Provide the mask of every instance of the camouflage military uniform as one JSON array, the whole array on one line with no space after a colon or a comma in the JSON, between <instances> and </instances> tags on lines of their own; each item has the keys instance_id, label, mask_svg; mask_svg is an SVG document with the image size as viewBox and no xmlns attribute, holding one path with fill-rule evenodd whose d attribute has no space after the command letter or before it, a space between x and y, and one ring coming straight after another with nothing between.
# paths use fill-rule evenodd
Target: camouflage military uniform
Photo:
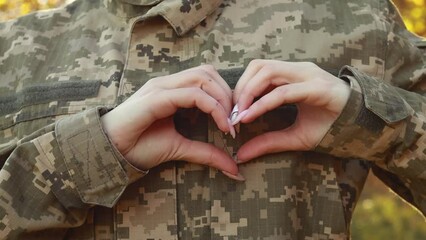
<instances>
[{"instance_id":1,"label":"camouflage military uniform","mask_svg":"<svg viewBox=\"0 0 426 240\"><path fill-rule=\"evenodd\" d=\"M426 55L421 49L422 42L406 31L395 8L387 0L181 0L79 0L63 8L39 12L0 24L0 157L2 168L0 175L0 239L308 239L348 239L351 216L367 175L370 169L396 192L425 214L426 210L426 100L422 95L426 90ZM312 62L350 82L352 90L350 99L342 114L313 152L291 152L267 155L240 166L240 170L247 180L243 183L232 181L215 169L183 162L170 162L154 168L147 174L131 167L111 144L100 126L99 116L123 101L150 79L203 64L213 64L229 84L233 87L249 61L257 58ZM249 124L243 125L236 139L225 136L216 128L209 117L193 109L182 110L176 117L176 124L182 134L190 138L212 143L232 154L247 140L263 132L288 127L294 120L297 110L294 106L284 106Z\"/></svg>"}]
</instances>

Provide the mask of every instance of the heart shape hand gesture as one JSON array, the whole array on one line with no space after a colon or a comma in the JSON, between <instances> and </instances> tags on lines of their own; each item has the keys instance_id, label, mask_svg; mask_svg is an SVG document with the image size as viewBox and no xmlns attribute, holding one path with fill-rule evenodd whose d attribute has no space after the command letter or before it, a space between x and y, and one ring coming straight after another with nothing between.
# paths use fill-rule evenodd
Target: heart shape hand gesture
<instances>
[{"instance_id":1,"label":"heart shape hand gesture","mask_svg":"<svg viewBox=\"0 0 426 240\"><path fill-rule=\"evenodd\" d=\"M263 114L284 104L296 104L299 110L296 122L290 127L280 131L264 133L250 140L241 147L237 154L239 162L245 162L258 156L269 153L293 150L311 150L319 142L342 111L350 94L350 89L347 83L321 69L313 63L295 63L271 60L254 60L247 67L237 84L233 93L225 81L212 66L204 65L167 76L152 79L123 103L102 117L102 123L105 131L115 146L131 164L142 169L149 169L169 160L183 160L194 163L206 165L219 169L226 175L237 180L245 180L239 173L236 162L225 152L210 144L187 139L176 131L172 118L178 109L196 107L211 116L221 131L235 134L233 124L251 122ZM236 106L232 111L232 103ZM252 102L259 97L258 101Z\"/></svg>"}]
</instances>

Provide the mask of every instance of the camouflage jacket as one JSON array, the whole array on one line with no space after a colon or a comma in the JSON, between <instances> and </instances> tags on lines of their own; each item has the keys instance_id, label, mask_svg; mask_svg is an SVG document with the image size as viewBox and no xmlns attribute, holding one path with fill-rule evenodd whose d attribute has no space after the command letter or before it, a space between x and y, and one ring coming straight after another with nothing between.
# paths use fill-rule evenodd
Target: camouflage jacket
<instances>
[{"instance_id":1,"label":"camouflage jacket","mask_svg":"<svg viewBox=\"0 0 426 240\"><path fill-rule=\"evenodd\" d=\"M78 0L62 8L39 12L0 24L0 217L0 239L348 239L352 213L363 186L367 173L371 170L397 193L422 212L426 213L426 97L426 53L422 51L420 39L408 33L393 5L388 0L190 0ZM100 116L124 100L150 79L203 64L213 64L232 87L250 60L259 58L311 62L351 83L351 96L343 112L317 147L310 152L290 152L267 155L240 166L240 170L247 180L242 183L230 180L215 169L183 162L168 162L145 173L130 166L111 144L100 126ZM216 128L209 117L193 109L182 110L175 117L176 126L184 136L214 144L233 155L240 145L257 134L290 126L298 112L295 106L282 106L250 124L242 125L236 140L225 136Z\"/></svg>"}]
</instances>

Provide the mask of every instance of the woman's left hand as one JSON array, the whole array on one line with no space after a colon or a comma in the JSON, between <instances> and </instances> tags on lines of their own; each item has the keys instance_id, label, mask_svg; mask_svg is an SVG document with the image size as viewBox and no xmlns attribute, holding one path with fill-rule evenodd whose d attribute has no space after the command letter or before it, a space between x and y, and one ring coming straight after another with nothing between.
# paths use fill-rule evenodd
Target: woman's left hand
<instances>
[{"instance_id":1,"label":"woman's left hand","mask_svg":"<svg viewBox=\"0 0 426 240\"><path fill-rule=\"evenodd\" d=\"M321 140L342 111L350 95L350 88L348 83L323 70L313 63L305 62L287 62L272 60L253 60L248 66L238 82L234 91L233 100L239 109L239 120L243 123L251 122L260 116L284 104L296 104L298 108L298 115L293 125L283 130L265 133L250 140L241 147L237 154L239 162L244 162L259 156L270 153L288 151L301 151L313 149ZM257 101L253 102L256 97L261 97Z\"/></svg>"}]
</instances>

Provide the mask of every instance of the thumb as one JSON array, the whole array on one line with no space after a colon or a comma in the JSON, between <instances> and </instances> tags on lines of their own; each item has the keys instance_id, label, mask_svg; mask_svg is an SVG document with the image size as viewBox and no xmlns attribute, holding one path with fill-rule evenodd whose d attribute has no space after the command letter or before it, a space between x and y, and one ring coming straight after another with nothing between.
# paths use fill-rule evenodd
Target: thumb
<instances>
[{"instance_id":1,"label":"thumb","mask_svg":"<svg viewBox=\"0 0 426 240\"><path fill-rule=\"evenodd\" d=\"M310 148L304 142L297 134L298 128L294 125L283 130L264 133L264 134L257 136L247 142L241 146L237 153L238 162L243 163L255 158L266 154L273 153L288 151L304 150L308 150Z\"/></svg>"},{"instance_id":2,"label":"thumb","mask_svg":"<svg viewBox=\"0 0 426 240\"><path fill-rule=\"evenodd\" d=\"M235 161L227 154L222 150L218 148L211 144L190 140L182 137L181 143L176 152L175 159L187 161L193 163L205 165L224 171L232 175L239 176L238 167Z\"/></svg>"}]
</instances>

